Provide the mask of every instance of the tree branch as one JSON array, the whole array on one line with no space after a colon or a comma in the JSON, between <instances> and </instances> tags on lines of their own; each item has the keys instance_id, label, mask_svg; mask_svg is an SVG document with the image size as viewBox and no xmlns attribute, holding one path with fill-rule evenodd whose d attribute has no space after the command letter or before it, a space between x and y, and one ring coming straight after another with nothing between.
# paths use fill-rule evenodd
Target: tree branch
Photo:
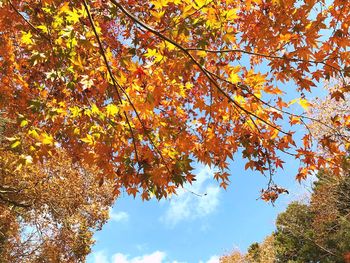
<instances>
[{"instance_id":1,"label":"tree branch","mask_svg":"<svg viewBox=\"0 0 350 263\"><path fill-rule=\"evenodd\" d=\"M118 91L118 87L121 90L126 97L129 103L136 115L136 116L140 123L147 137L154 148L159 155L170 175L172 173L171 172L166 161L161 152L155 144L153 140L148 133L146 128L138 112L130 98L124 89L116 80L109 64L101 41L99 37L87 4L85 0L83 0L84 7L88 15L89 20L92 27L99 46L100 52L103 57L105 63L109 74L112 80L114 86L117 92L120 104L122 103L122 100L120 95ZM135 139L134 134L132 130L130 130L132 136L133 142L133 144L135 148L135 157L137 158L137 162L140 163L137 152ZM125 115L129 128L131 129L130 121L128 119L126 112L124 112L124 117Z\"/></svg>"},{"instance_id":2,"label":"tree branch","mask_svg":"<svg viewBox=\"0 0 350 263\"><path fill-rule=\"evenodd\" d=\"M311 60L295 58L289 58L286 56L278 56L265 54L254 52L249 51L241 49L221 49L215 50L200 48L186 48L187 51L203 51L209 53L241 53L256 56L272 59L287 60L287 61L298 62L305 62L313 64L322 64L331 68L341 73L343 73L341 69L326 63L325 60L319 61L315 60Z\"/></svg>"}]
</instances>

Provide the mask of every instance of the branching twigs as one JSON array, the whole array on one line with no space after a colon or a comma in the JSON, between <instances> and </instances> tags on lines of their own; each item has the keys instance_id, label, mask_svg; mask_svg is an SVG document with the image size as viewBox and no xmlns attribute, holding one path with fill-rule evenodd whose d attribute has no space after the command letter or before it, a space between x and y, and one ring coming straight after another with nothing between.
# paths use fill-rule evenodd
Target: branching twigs
<instances>
[{"instance_id":1,"label":"branching twigs","mask_svg":"<svg viewBox=\"0 0 350 263\"><path fill-rule=\"evenodd\" d=\"M117 96L120 104L122 104L122 100L118 89L120 86L115 79L111 69L107 58L101 41L98 35L94 22L87 4L85 0L83 0L83 4L86 11L88 15L89 20L95 35L97 41L99 46L100 52L104 60L109 75L111 79L116 90ZM128 125L132 138L135 155L138 164L140 164L140 162L136 145L136 139L133 132L129 119L125 111L124 112L124 116Z\"/></svg>"},{"instance_id":2,"label":"branching twigs","mask_svg":"<svg viewBox=\"0 0 350 263\"><path fill-rule=\"evenodd\" d=\"M208 6L213 3L213 0L203 5L195 11L187 16L181 19L180 19L172 25L171 24L171 28L173 28L181 23L187 19L197 14L198 13L204 8ZM166 28L162 30L159 32L164 32L169 28Z\"/></svg>"},{"instance_id":3,"label":"branching twigs","mask_svg":"<svg viewBox=\"0 0 350 263\"><path fill-rule=\"evenodd\" d=\"M253 117L259 120L269 126L273 128L286 135L290 135L290 133L284 131L278 127L272 124L250 111L246 109L239 104L227 94L223 88L219 85L211 74L195 59L188 49L187 49L180 44L159 32L148 25L141 21L127 10L119 3L115 0L110 1L130 19L158 37L170 43L176 47L186 55L200 70L207 78L211 84L215 86L218 91L225 97L236 107L248 115ZM335 163L330 160L327 160L319 155L317 158L322 159L330 163ZM294 154L299 160L298 154ZM333 68L339 71L341 70L337 68ZM324 64L326 62L318 62ZM283 150L280 151L284 152Z\"/></svg>"},{"instance_id":4,"label":"branching twigs","mask_svg":"<svg viewBox=\"0 0 350 263\"><path fill-rule=\"evenodd\" d=\"M258 101L267 106L281 113L291 116L308 120L319 123L335 132L336 134L347 142L349 142L349 139L347 138L342 134L335 128L324 122L318 119L308 116L303 115L305 114L296 114L280 109L273 105L265 101L258 97L252 92L248 89L248 87L243 84L235 84L224 78L215 73L208 70L207 70L211 75L224 82L230 85L236 86L237 85L243 90L250 94L252 96ZM306 123L304 121L303 124L306 128L308 128Z\"/></svg>"},{"instance_id":5,"label":"branching twigs","mask_svg":"<svg viewBox=\"0 0 350 263\"><path fill-rule=\"evenodd\" d=\"M192 194L198 197L202 197L207 196L207 193L199 194L185 187L183 187L183 189L191 194Z\"/></svg>"},{"instance_id":6,"label":"branching twigs","mask_svg":"<svg viewBox=\"0 0 350 263\"><path fill-rule=\"evenodd\" d=\"M14 200L12 200L3 196L0 193L0 199L4 202L8 203L14 206L23 208L27 208L31 207L31 204L27 203L18 202Z\"/></svg>"},{"instance_id":7,"label":"branching twigs","mask_svg":"<svg viewBox=\"0 0 350 263\"><path fill-rule=\"evenodd\" d=\"M325 252L336 257L341 258L339 255L331 251L325 247L321 245L315 240L309 237L303 232L298 230L299 226L296 225L292 228L294 229L291 229L287 227L283 227L283 231L284 230L288 232L293 236L295 237L294 231L295 232L300 235L304 238L315 244L315 245Z\"/></svg>"},{"instance_id":8,"label":"branching twigs","mask_svg":"<svg viewBox=\"0 0 350 263\"><path fill-rule=\"evenodd\" d=\"M194 58L192 54L184 47L175 41L164 35L158 31L141 21L127 10L119 3L115 0L111 0L112 3L128 17L133 21L150 32L162 39L170 43L176 47L184 53L200 70L207 78L211 84L215 86L220 93L225 97L233 104L242 111L249 115L253 116L257 119L263 122L269 126L285 134L289 134L282 130L278 127L272 124L250 111L246 109L229 96L223 89L198 61Z\"/></svg>"},{"instance_id":9,"label":"branching twigs","mask_svg":"<svg viewBox=\"0 0 350 263\"><path fill-rule=\"evenodd\" d=\"M127 100L135 113L137 118L139 121L148 139L153 147L159 155L166 168L170 175L172 173L171 172L165 159L162 153L155 144L153 140L149 134L136 108L128 95L124 89L117 81L115 78L110 66L103 47L102 43L100 39L93 21L93 19L90 12L87 4L85 0L83 0L84 7L86 11L88 14L89 20L92 26L96 39L97 39L101 55L102 55L108 71L110 77L116 90L117 94L120 104L122 103L122 100L120 95L118 91L118 89L122 91L125 96L126 96ZM128 119L126 112L124 112L124 115L126 119L132 136L134 148L135 148L135 157L140 165L140 161L137 152L136 143L135 141L136 139L132 130L131 124L129 120Z\"/></svg>"},{"instance_id":10,"label":"branching twigs","mask_svg":"<svg viewBox=\"0 0 350 263\"><path fill-rule=\"evenodd\" d=\"M287 115L301 118L301 122L306 128L311 137L314 138L314 137L308 126L303 119L306 119L317 122L332 130L336 132L336 134L346 141L346 142L350 142L349 141L346 137L333 127L315 118L303 115L294 114L284 110L279 109L259 98L246 87L242 85L240 85L241 88L246 91L253 96L263 104L276 110ZM207 72L218 79L230 85L236 85L234 84L228 80L206 69ZM341 166L336 164L336 163L321 156L316 157L320 159L339 168L341 168ZM292 153L282 149L279 149L279 151L294 157L298 159L301 159L299 158L297 153ZM254 125L259 131L260 133L260 130L254 120L249 116L250 120L252 121Z\"/></svg>"},{"instance_id":11,"label":"branching twigs","mask_svg":"<svg viewBox=\"0 0 350 263\"><path fill-rule=\"evenodd\" d=\"M32 28L32 30L36 31L38 34L51 43L51 39L48 37L42 32L38 29L29 21L22 15L24 14L21 14L13 4L11 0L8 0L8 2L11 7L25 22L26 23Z\"/></svg>"},{"instance_id":12,"label":"branching twigs","mask_svg":"<svg viewBox=\"0 0 350 263\"><path fill-rule=\"evenodd\" d=\"M255 52L253 52L241 49L219 49L215 50L200 48L186 48L187 51L203 51L207 53L241 53L256 56L262 57L270 59L276 59L289 61L296 62L304 62L317 65L318 64L322 64L331 68L341 73L342 71L341 69L329 64L325 62L327 60L316 61L318 60L311 60L296 58L289 58L286 56L279 56L266 54Z\"/></svg>"}]
</instances>

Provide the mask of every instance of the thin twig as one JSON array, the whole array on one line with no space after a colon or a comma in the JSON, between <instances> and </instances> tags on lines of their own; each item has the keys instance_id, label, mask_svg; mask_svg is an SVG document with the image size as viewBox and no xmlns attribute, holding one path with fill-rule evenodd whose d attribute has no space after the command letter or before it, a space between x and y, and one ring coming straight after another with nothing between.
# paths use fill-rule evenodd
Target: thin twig
<instances>
[{"instance_id":1,"label":"thin twig","mask_svg":"<svg viewBox=\"0 0 350 263\"><path fill-rule=\"evenodd\" d=\"M51 39L48 37L42 32L38 29L29 21L21 14L13 4L11 0L8 0L9 3L11 7L25 22L35 31L41 36L45 38L45 39L51 43Z\"/></svg>"},{"instance_id":2,"label":"thin twig","mask_svg":"<svg viewBox=\"0 0 350 263\"><path fill-rule=\"evenodd\" d=\"M289 58L286 56L281 56L271 55L260 53L245 50L241 49L219 49L215 50L202 48L186 48L187 51L202 51L208 53L241 53L256 56L272 59L287 60L287 61L298 62L304 62L314 64L322 64L331 68L339 72L342 72L342 70L334 66L328 64L323 60L319 61L315 60L311 60L295 58Z\"/></svg>"}]
</instances>

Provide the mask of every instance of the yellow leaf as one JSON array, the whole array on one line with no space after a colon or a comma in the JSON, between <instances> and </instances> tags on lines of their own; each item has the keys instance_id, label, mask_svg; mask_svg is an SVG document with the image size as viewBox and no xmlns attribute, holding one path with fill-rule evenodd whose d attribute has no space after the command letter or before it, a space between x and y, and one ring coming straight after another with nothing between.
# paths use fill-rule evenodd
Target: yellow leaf
<instances>
[{"instance_id":1,"label":"yellow leaf","mask_svg":"<svg viewBox=\"0 0 350 263\"><path fill-rule=\"evenodd\" d=\"M31 38L32 38L32 35L30 31L28 33L22 32L22 36L21 41L23 44L32 44L33 42Z\"/></svg>"},{"instance_id":2,"label":"yellow leaf","mask_svg":"<svg viewBox=\"0 0 350 263\"><path fill-rule=\"evenodd\" d=\"M94 114L99 114L100 112L97 106L95 105L97 104L92 104L91 108L91 112Z\"/></svg>"},{"instance_id":3,"label":"yellow leaf","mask_svg":"<svg viewBox=\"0 0 350 263\"><path fill-rule=\"evenodd\" d=\"M44 133L42 134L41 135L41 142L46 145L52 145L54 141L53 137L52 136L45 133Z\"/></svg>"},{"instance_id":4,"label":"yellow leaf","mask_svg":"<svg viewBox=\"0 0 350 263\"><path fill-rule=\"evenodd\" d=\"M60 7L59 12L60 13L66 12L70 10L69 6L69 2L66 2Z\"/></svg>"},{"instance_id":5,"label":"yellow leaf","mask_svg":"<svg viewBox=\"0 0 350 263\"><path fill-rule=\"evenodd\" d=\"M36 28L41 29L44 33L48 33L48 28L44 25L39 25L41 26L37 26Z\"/></svg>"},{"instance_id":6,"label":"yellow leaf","mask_svg":"<svg viewBox=\"0 0 350 263\"><path fill-rule=\"evenodd\" d=\"M151 11L152 16L156 18L158 22L159 20L160 22L160 19L164 16L165 12L165 10L161 11L162 12L158 11Z\"/></svg>"},{"instance_id":7,"label":"yellow leaf","mask_svg":"<svg viewBox=\"0 0 350 263\"><path fill-rule=\"evenodd\" d=\"M25 127L28 123L28 121L26 120L22 120L20 124L21 127Z\"/></svg>"},{"instance_id":8,"label":"yellow leaf","mask_svg":"<svg viewBox=\"0 0 350 263\"><path fill-rule=\"evenodd\" d=\"M116 105L112 104L108 104L106 107L106 112L108 116L115 116L118 112L119 114L119 109Z\"/></svg>"},{"instance_id":9,"label":"yellow leaf","mask_svg":"<svg viewBox=\"0 0 350 263\"><path fill-rule=\"evenodd\" d=\"M309 107L313 105L308 101L305 99L300 99L298 103L301 105L304 110L308 110Z\"/></svg>"},{"instance_id":10,"label":"yellow leaf","mask_svg":"<svg viewBox=\"0 0 350 263\"><path fill-rule=\"evenodd\" d=\"M233 72L231 72L229 77L228 79L231 83L235 84L239 82L240 80L240 79L237 73Z\"/></svg>"},{"instance_id":11,"label":"yellow leaf","mask_svg":"<svg viewBox=\"0 0 350 263\"><path fill-rule=\"evenodd\" d=\"M297 98L295 99L294 99L289 102L289 106L299 101L300 99L301 98Z\"/></svg>"},{"instance_id":12,"label":"yellow leaf","mask_svg":"<svg viewBox=\"0 0 350 263\"><path fill-rule=\"evenodd\" d=\"M307 100L302 98L297 98L295 99L294 99L289 102L289 106L297 102L304 110L308 110L309 107L313 105Z\"/></svg>"},{"instance_id":13,"label":"yellow leaf","mask_svg":"<svg viewBox=\"0 0 350 263\"><path fill-rule=\"evenodd\" d=\"M350 143L346 143L345 146L346 149L349 150L350 150Z\"/></svg>"},{"instance_id":14,"label":"yellow leaf","mask_svg":"<svg viewBox=\"0 0 350 263\"><path fill-rule=\"evenodd\" d=\"M280 131L276 129L275 128L272 132L270 139L274 139L278 136L279 132Z\"/></svg>"},{"instance_id":15,"label":"yellow leaf","mask_svg":"<svg viewBox=\"0 0 350 263\"><path fill-rule=\"evenodd\" d=\"M155 55L154 63L155 61L156 63L161 61L165 58L162 54L158 53Z\"/></svg>"},{"instance_id":16,"label":"yellow leaf","mask_svg":"<svg viewBox=\"0 0 350 263\"><path fill-rule=\"evenodd\" d=\"M209 2L209 0L196 0L194 1L198 8L201 8Z\"/></svg>"},{"instance_id":17,"label":"yellow leaf","mask_svg":"<svg viewBox=\"0 0 350 263\"><path fill-rule=\"evenodd\" d=\"M40 139L38 138L40 137L36 130L30 130L29 132L28 130L28 135L29 135L36 139Z\"/></svg>"},{"instance_id":18,"label":"yellow leaf","mask_svg":"<svg viewBox=\"0 0 350 263\"><path fill-rule=\"evenodd\" d=\"M51 14L52 12L50 8L48 7L50 6L41 8L41 10L48 14Z\"/></svg>"},{"instance_id":19,"label":"yellow leaf","mask_svg":"<svg viewBox=\"0 0 350 263\"><path fill-rule=\"evenodd\" d=\"M170 0L159 0L155 1L151 1L151 2L154 6L155 9L162 9L162 8L167 6L169 1Z\"/></svg>"},{"instance_id":20,"label":"yellow leaf","mask_svg":"<svg viewBox=\"0 0 350 263\"><path fill-rule=\"evenodd\" d=\"M73 118L77 117L81 115L80 112L81 111L80 108L79 108L76 106L69 108L70 112L71 110L72 116Z\"/></svg>"},{"instance_id":21,"label":"yellow leaf","mask_svg":"<svg viewBox=\"0 0 350 263\"><path fill-rule=\"evenodd\" d=\"M92 136L88 134L86 134L88 135L84 138L79 139L84 142L90 144L88 145L93 145L94 144L94 140Z\"/></svg>"},{"instance_id":22,"label":"yellow leaf","mask_svg":"<svg viewBox=\"0 0 350 263\"><path fill-rule=\"evenodd\" d=\"M77 135L81 134L80 133L80 129L77 127L75 128L74 129L73 133Z\"/></svg>"},{"instance_id":23,"label":"yellow leaf","mask_svg":"<svg viewBox=\"0 0 350 263\"><path fill-rule=\"evenodd\" d=\"M203 58L205 58L207 56L207 52L203 51L199 51L198 50L197 55Z\"/></svg>"},{"instance_id":24,"label":"yellow leaf","mask_svg":"<svg viewBox=\"0 0 350 263\"><path fill-rule=\"evenodd\" d=\"M231 10L227 11L226 15L226 19L230 21L231 20L233 20L237 18L238 17L237 13L237 9L232 8L233 9L229 9Z\"/></svg>"},{"instance_id":25,"label":"yellow leaf","mask_svg":"<svg viewBox=\"0 0 350 263\"><path fill-rule=\"evenodd\" d=\"M13 149L19 146L21 143L20 141L15 141L15 142L11 144L11 148Z\"/></svg>"},{"instance_id":26,"label":"yellow leaf","mask_svg":"<svg viewBox=\"0 0 350 263\"><path fill-rule=\"evenodd\" d=\"M260 99L262 97L262 93L259 91L258 91L254 93L254 96Z\"/></svg>"},{"instance_id":27,"label":"yellow leaf","mask_svg":"<svg viewBox=\"0 0 350 263\"><path fill-rule=\"evenodd\" d=\"M66 11L67 16L68 14L67 19L67 21L72 23L74 24L78 22L79 22L80 15L78 14L76 9L73 9L73 11L69 11L71 10Z\"/></svg>"},{"instance_id":28,"label":"yellow leaf","mask_svg":"<svg viewBox=\"0 0 350 263\"><path fill-rule=\"evenodd\" d=\"M157 50L156 49L152 49L148 48L147 50L147 54L146 52L145 57L149 58L155 56L157 54Z\"/></svg>"}]
</instances>

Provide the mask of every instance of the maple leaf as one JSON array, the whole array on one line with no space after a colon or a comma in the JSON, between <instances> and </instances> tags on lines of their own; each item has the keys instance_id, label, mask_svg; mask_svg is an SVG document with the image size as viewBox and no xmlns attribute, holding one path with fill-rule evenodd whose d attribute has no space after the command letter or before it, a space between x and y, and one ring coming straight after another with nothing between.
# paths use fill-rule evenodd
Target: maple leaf
<instances>
[{"instance_id":1,"label":"maple leaf","mask_svg":"<svg viewBox=\"0 0 350 263\"><path fill-rule=\"evenodd\" d=\"M32 39L32 35L30 31L28 32L22 32L22 36L21 41L23 44L27 44L28 45L33 43Z\"/></svg>"}]
</instances>

